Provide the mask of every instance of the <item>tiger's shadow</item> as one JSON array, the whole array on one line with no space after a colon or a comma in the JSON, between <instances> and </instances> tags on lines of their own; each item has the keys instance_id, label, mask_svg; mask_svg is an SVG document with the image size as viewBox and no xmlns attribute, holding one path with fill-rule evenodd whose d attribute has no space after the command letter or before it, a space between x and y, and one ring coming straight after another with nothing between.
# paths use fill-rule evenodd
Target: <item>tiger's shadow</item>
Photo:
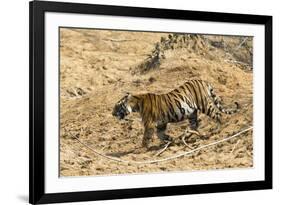
<instances>
[{"instance_id":1,"label":"tiger's shadow","mask_svg":"<svg viewBox=\"0 0 281 205\"><path fill-rule=\"evenodd\" d=\"M147 149L143 147L135 148L128 151L122 151L118 152L106 153L107 156L115 157L119 158L130 154L139 154L147 152L152 152L161 150L163 148L163 144L159 144L161 145L156 145L152 146ZM176 145L174 144L170 146Z\"/></svg>"},{"instance_id":2,"label":"tiger's shadow","mask_svg":"<svg viewBox=\"0 0 281 205\"><path fill-rule=\"evenodd\" d=\"M119 158L130 154L140 154L150 152L155 152L161 150L166 145L164 144L158 144L160 145L155 145L151 146L148 148L141 147L132 149L128 151L124 151L108 153L106 155L108 156L115 157ZM172 147L173 146L180 146L180 143L176 142L172 142L170 146Z\"/></svg>"},{"instance_id":3,"label":"tiger's shadow","mask_svg":"<svg viewBox=\"0 0 281 205\"><path fill-rule=\"evenodd\" d=\"M108 156L115 157L119 158L126 155L134 153L135 150L131 150L127 151L121 152L123 151L119 152L117 152L107 153L106 155Z\"/></svg>"}]
</instances>

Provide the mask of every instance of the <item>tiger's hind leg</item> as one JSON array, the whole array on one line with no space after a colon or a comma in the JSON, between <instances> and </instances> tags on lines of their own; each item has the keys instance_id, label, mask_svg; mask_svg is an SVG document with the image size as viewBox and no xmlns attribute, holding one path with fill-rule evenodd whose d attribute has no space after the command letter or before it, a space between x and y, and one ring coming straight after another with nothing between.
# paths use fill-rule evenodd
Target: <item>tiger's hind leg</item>
<instances>
[{"instance_id":1,"label":"tiger's hind leg","mask_svg":"<svg viewBox=\"0 0 281 205\"><path fill-rule=\"evenodd\" d=\"M197 110L193 110L195 111L188 117L190 130L189 128L186 129L184 134L182 135L181 139L183 143L187 146L188 146L187 141L186 143L186 138L189 138L194 134L200 137L201 137L205 136L201 134L197 129L199 124L198 121Z\"/></svg>"},{"instance_id":2,"label":"tiger's hind leg","mask_svg":"<svg viewBox=\"0 0 281 205\"><path fill-rule=\"evenodd\" d=\"M189 133L199 135L197 136L201 136L201 134L197 131L198 125L199 127L198 119L197 110L193 110L195 111L188 117L190 128L191 129L186 129L185 133Z\"/></svg>"}]
</instances>

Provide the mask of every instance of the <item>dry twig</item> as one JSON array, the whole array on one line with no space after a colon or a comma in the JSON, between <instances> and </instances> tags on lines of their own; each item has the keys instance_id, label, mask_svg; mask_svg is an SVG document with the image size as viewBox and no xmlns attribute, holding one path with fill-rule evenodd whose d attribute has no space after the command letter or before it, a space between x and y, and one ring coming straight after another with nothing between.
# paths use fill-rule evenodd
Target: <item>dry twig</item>
<instances>
[{"instance_id":1,"label":"dry twig","mask_svg":"<svg viewBox=\"0 0 281 205\"><path fill-rule=\"evenodd\" d=\"M163 149L162 149L153 156L158 156L166 150L171 143L170 141L166 143Z\"/></svg>"}]
</instances>

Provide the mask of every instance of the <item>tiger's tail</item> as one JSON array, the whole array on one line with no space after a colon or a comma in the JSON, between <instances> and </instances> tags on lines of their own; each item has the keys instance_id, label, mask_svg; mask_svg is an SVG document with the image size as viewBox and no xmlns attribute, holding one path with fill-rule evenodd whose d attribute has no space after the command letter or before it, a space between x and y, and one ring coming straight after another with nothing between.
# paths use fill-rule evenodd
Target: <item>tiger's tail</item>
<instances>
[{"instance_id":1,"label":"tiger's tail","mask_svg":"<svg viewBox=\"0 0 281 205\"><path fill-rule=\"evenodd\" d=\"M217 97L215 93L214 94L213 89L210 89L211 97L215 106L219 109L220 112L230 115L236 113L240 110L240 106L238 102L234 102L234 103L236 107L234 108L227 109L223 107L223 106L220 101L219 97Z\"/></svg>"}]
</instances>

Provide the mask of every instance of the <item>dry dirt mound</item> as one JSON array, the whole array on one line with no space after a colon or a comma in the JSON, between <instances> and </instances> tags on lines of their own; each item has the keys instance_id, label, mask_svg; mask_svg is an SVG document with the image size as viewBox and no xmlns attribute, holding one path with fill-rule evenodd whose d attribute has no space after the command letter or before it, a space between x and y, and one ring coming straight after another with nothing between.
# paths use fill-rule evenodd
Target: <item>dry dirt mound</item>
<instances>
[{"instance_id":1,"label":"dry dirt mound","mask_svg":"<svg viewBox=\"0 0 281 205\"><path fill-rule=\"evenodd\" d=\"M132 73L144 73L149 71L152 69L158 69L161 63L166 57L167 53L171 52L171 50L174 55L174 50L180 49L184 48L184 52L195 53L203 56L212 60L220 58L228 62L232 62L238 65L242 68L247 70L252 68L252 37L230 37L210 36L194 34L169 34L167 38L162 35L160 42L156 43L154 48L145 60L138 65L133 69ZM236 42L239 41L239 44Z\"/></svg>"},{"instance_id":2,"label":"dry dirt mound","mask_svg":"<svg viewBox=\"0 0 281 205\"><path fill-rule=\"evenodd\" d=\"M188 80L195 78L200 78L211 83L226 105L232 105L234 100L241 104L241 111L231 116L224 116L220 131L216 134L211 133L216 124L206 116L200 115L200 125L199 130L207 134L208 139L191 138L189 142L191 147L197 147L223 138L223 137L252 125L252 87L251 56L252 42L250 38L242 37L223 37L200 35L180 35L176 37L172 34L94 30L84 29L61 29L60 70L61 75L60 134L60 176L105 175L127 173L174 171L249 167L253 166L252 149L252 133L248 132L237 138L197 152L190 156L161 163L135 165L111 161L96 155L71 137L70 133L78 137L83 142L107 155L126 160L137 161L152 159L154 154L158 152L160 142L155 136L151 145L152 149L146 152L139 152L143 133L143 127L139 118L138 114L133 114L123 121L119 121L111 116L113 105L127 92L138 93L152 92L157 93L168 92ZM175 138L176 142L157 158L158 159L181 153L189 149L177 140L177 136L181 135L189 123L169 124L168 133ZM159 63L155 66L142 70L141 66L151 57L159 55ZM164 44L173 45L164 49ZM161 52L157 54L157 44ZM223 46L216 42L223 42Z\"/></svg>"}]
</instances>

